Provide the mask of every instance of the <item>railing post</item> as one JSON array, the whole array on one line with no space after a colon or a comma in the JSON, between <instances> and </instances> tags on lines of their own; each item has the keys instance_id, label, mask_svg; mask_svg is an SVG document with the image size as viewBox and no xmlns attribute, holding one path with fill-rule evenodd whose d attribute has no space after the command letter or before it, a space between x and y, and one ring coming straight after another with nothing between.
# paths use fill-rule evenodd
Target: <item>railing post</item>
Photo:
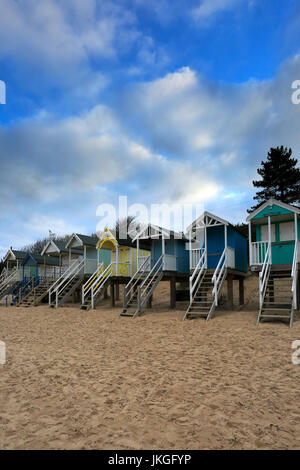
<instances>
[{"instance_id":1,"label":"railing post","mask_svg":"<svg viewBox=\"0 0 300 470\"><path fill-rule=\"evenodd\" d=\"M259 303L261 309L262 303L262 271L260 271L259 274Z\"/></svg>"},{"instance_id":2,"label":"railing post","mask_svg":"<svg viewBox=\"0 0 300 470\"><path fill-rule=\"evenodd\" d=\"M126 285L124 285L123 292L123 308L125 309L127 306L127 298L126 289Z\"/></svg>"},{"instance_id":3,"label":"railing post","mask_svg":"<svg viewBox=\"0 0 300 470\"><path fill-rule=\"evenodd\" d=\"M142 287L138 286L138 312L140 312L141 308L141 288Z\"/></svg>"},{"instance_id":4,"label":"railing post","mask_svg":"<svg viewBox=\"0 0 300 470\"><path fill-rule=\"evenodd\" d=\"M248 229L249 245L249 252L250 262L250 266L254 265L253 264L253 260L252 251L253 248L252 246L252 242L251 225L251 221L249 221L248 224Z\"/></svg>"},{"instance_id":5,"label":"railing post","mask_svg":"<svg viewBox=\"0 0 300 470\"><path fill-rule=\"evenodd\" d=\"M207 270L207 227L205 223L205 233L204 231L205 239L205 267Z\"/></svg>"}]
</instances>

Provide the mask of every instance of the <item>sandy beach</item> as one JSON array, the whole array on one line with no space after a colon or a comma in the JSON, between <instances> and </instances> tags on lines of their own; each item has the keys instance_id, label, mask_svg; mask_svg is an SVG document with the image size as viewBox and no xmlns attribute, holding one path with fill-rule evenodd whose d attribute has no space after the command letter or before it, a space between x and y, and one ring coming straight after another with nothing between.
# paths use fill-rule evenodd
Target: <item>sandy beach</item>
<instances>
[{"instance_id":1,"label":"sandy beach","mask_svg":"<svg viewBox=\"0 0 300 470\"><path fill-rule=\"evenodd\" d=\"M154 299L153 308L145 315L135 320L119 317L120 308L111 309L108 300L94 311L84 312L74 305L52 311L46 305L30 309L0 307L0 338L7 345L7 364L0 366L0 449L251 449L295 449L300 447L300 430L299 390L300 367L291 363L291 342L300 338L300 320L296 321L292 329L281 323L266 323L256 327L256 310L228 311L217 311L215 318L207 324L202 320L181 322L186 303L179 303L176 311L169 311L167 302Z\"/></svg>"}]
</instances>

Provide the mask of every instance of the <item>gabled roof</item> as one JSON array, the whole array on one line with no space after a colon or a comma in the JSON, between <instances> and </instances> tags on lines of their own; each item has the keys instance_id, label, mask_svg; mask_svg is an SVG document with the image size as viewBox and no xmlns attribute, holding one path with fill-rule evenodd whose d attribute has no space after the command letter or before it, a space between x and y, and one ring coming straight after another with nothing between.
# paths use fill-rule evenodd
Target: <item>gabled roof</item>
<instances>
[{"instance_id":1,"label":"gabled roof","mask_svg":"<svg viewBox=\"0 0 300 470\"><path fill-rule=\"evenodd\" d=\"M27 253L22 263L22 266L27 264L27 262L31 259L34 264L42 265L46 264L47 265L55 266L59 266L59 258L51 256L47 256L46 255L45 260L43 256L36 254Z\"/></svg>"},{"instance_id":2,"label":"gabled roof","mask_svg":"<svg viewBox=\"0 0 300 470\"><path fill-rule=\"evenodd\" d=\"M100 235L99 237L96 245L97 249L101 249L102 246L106 246L105 245L108 241L109 245L111 242L116 248L119 244L118 241L114 235L110 230L106 228Z\"/></svg>"},{"instance_id":3,"label":"gabled roof","mask_svg":"<svg viewBox=\"0 0 300 470\"><path fill-rule=\"evenodd\" d=\"M166 229L162 227L153 224L149 224L145 226L144 226L138 234L134 237L132 241L134 242L138 239L146 240L149 239L159 239L163 237L166 239L181 239L187 241L187 240L183 232L176 232L172 230Z\"/></svg>"},{"instance_id":4,"label":"gabled roof","mask_svg":"<svg viewBox=\"0 0 300 470\"><path fill-rule=\"evenodd\" d=\"M96 246L98 242L98 238L80 234L74 233L71 237L66 245L66 248L69 248L74 238L77 240L81 247L82 246L87 246L96 247Z\"/></svg>"},{"instance_id":5,"label":"gabled roof","mask_svg":"<svg viewBox=\"0 0 300 470\"><path fill-rule=\"evenodd\" d=\"M230 225L230 223L226 220L219 217L207 211L205 211L194 221L187 228L187 232L190 232L192 229L199 228L209 227L219 225Z\"/></svg>"},{"instance_id":6,"label":"gabled roof","mask_svg":"<svg viewBox=\"0 0 300 470\"><path fill-rule=\"evenodd\" d=\"M291 212L298 214L300 214L300 209L292 205L284 203L280 201L273 198L271 198L256 209L252 212L249 215L245 221L249 221L255 217L262 211L269 206L273 206L276 205Z\"/></svg>"},{"instance_id":7,"label":"gabled roof","mask_svg":"<svg viewBox=\"0 0 300 470\"><path fill-rule=\"evenodd\" d=\"M26 257L27 253L28 252L17 250L13 250L11 247L6 254L3 259L5 261L11 256L13 260L22 260Z\"/></svg>"},{"instance_id":8,"label":"gabled roof","mask_svg":"<svg viewBox=\"0 0 300 470\"><path fill-rule=\"evenodd\" d=\"M67 248L66 247L66 243L63 241L49 240L43 249L41 253L42 257L47 251L48 249L52 244L53 249L58 253L60 254L63 253L68 254L69 252ZM81 254L81 252L80 250L72 249L72 253L75 254Z\"/></svg>"}]
</instances>

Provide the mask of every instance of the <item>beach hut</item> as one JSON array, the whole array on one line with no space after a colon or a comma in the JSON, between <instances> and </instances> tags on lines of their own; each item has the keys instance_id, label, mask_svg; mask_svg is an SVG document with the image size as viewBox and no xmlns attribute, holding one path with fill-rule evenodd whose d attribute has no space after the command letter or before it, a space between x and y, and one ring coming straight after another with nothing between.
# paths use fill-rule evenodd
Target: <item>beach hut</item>
<instances>
[{"instance_id":1,"label":"beach hut","mask_svg":"<svg viewBox=\"0 0 300 470\"><path fill-rule=\"evenodd\" d=\"M6 254L3 259L4 263L6 265L1 274L0 283L0 300L14 291L17 286L21 283L22 279L22 274L21 263L25 258L27 254L25 251L15 250L11 247Z\"/></svg>"},{"instance_id":2,"label":"beach hut","mask_svg":"<svg viewBox=\"0 0 300 470\"><path fill-rule=\"evenodd\" d=\"M38 305L48 294L49 289L55 280L59 277L61 268L59 264L60 261L58 257L48 256L42 256L37 254L27 253L21 264L22 274L22 284L12 297L13 304L28 307Z\"/></svg>"},{"instance_id":3,"label":"beach hut","mask_svg":"<svg viewBox=\"0 0 300 470\"><path fill-rule=\"evenodd\" d=\"M49 291L49 306L57 308L65 303L73 294L78 296L80 299L82 287L91 276L95 274L98 270L98 265L107 266L111 263L111 252L108 250L102 250L101 254L99 254L96 246L98 242L98 237L91 236L74 233L68 241L65 247L69 255L69 268L63 271L60 277L51 287Z\"/></svg>"},{"instance_id":4,"label":"beach hut","mask_svg":"<svg viewBox=\"0 0 300 470\"><path fill-rule=\"evenodd\" d=\"M124 240L116 238L109 229L105 229L98 239L96 244L98 264L98 268L82 287L82 303L81 308L87 310L95 307L101 296L110 284L111 296L111 305L115 305L116 291L118 296L119 288L120 284L127 284L135 275L138 269L138 263L143 261L143 268L145 272L149 265L150 255L150 251L141 246L137 248L130 238ZM110 263L103 262L105 252L110 252Z\"/></svg>"},{"instance_id":5,"label":"beach hut","mask_svg":"<svg viewBox=\"0 0 300 470\"><path fill-rule=\"evenodd\" d=\"M239 302L241 306L244 302L244 281L248 268L247 241L246 237L242 234L226 220L215 215L209 212L204 212L201 216L190 225L187 230L187 236L189 240L189 262L191 275L189 281L190 299L190 303L184 318L202 317L208 321L213 315L216 308L219 304L221 292L225 281L227 281L227 301L229 309L233 309L233 281L238 279L239 285Z\"/></svg>"},{"instance_id":6,"label":"beach hut","mask_svg":"<svg viewBox=\"0 0 300 470\"><path fill-rule=\"evenodd\" d=\"M277 319L287 321L292 327L294 311L298 306L298 296L299 286L298 276L300 256L299 242L300 238L300 209L296 207L271 198L255 210L246 218L249 225L249 263L252 271L259 273L259 309L257 323L263 320L272 320ZM255 241L251 236L253 225L255 229Z\"/></svg>"},{"instance_id":7,"label":"beach hut","mask_svg":"<svg viewBox=\"0 0 300 470\"><path fill-rule=\"evenodd\" d=\"M72 263L80 258L82 254L81 250L77 249L70 249L66 248L66 242L62 241L53 240L49 240L44 247L40 255L44 257L50 256L55 257L59 259L60 275L68 269Z\"/></svg>"},{"instance_id":8,"label":"beach hut","mask_svg":"<svg viewBox=\"0 0 300 470\"><path fill-rule=\"evenodd\" d=\"M8 276L13 272L14 272L19 269L22 262L25 258L27 254L27 252L25 251L15 250L11 247L7 252L3 259L3 263L4 262L6 266L5 267L6 276Z\"/></svg>"},{"instance_id":9,"label":"beach hut","mask_svg":"<svg viewBox=\"0 0 300 470\"><path fill-rule=\"evenodd\" d=\"M182 282L187 280L189 276L189 265L188 240L183 233L176 232L151 224L149 224L136 235L132 241L136 243L138 253L141 245L151 251L150 266L145 270L148 261L142 257L138 257L137 262L137 269L135 274L125 288L124 293L124 301L123 310L120 316L136 317L141 314L146 305L150 306L153 293L160 281L170 281L170 307L175 309L176 303L176 282Z\"/></svg>"},{"instance_id":10,"label":"beach hut","mask_svg":"<svg viewBox=\"0 0 300 470\"><path fill-rule=\"evenodd\" d=\"M27 306L36 305L47 295L47 291L56 278L59 276L59 259L52 257L18 251L10 249L5 258L9 264L7 268L9 272L10 288L1 290L1 297L6 297L6 305L10 304L8 299L12 298L12 304ZM6 286L9 285L7 280Z\"/></svg>"},{"instance_id":11,"label":"beach hut","mask_svg":"<svg viewBox=\"0 0 300 470\"><path fill-rule=\"evenodd\" d=\"M23 281L34 278L38 279L42 279L46 278L52 280L58 278L60 273L59 258L50 256L42 256L38 254L27 253L24 259L21 264L22 274L22 279Z\"/></svg>"}]
</instances>

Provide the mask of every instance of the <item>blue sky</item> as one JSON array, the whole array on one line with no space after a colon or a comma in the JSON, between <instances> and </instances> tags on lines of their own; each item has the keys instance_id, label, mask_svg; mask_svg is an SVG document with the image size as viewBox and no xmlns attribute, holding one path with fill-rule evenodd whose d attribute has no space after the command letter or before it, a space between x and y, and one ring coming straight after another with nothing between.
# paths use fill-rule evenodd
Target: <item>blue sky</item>
<instances>
[{"instance_id":1,"label":"blue sky","mask_svg":"<svg viewBox=\"0 0 300 470\"><path fill-rule=\"evenodd\" d=\"M256 169L271 146L282 145L291 146L296 157L300 155L299 130L300 107L291 103L291 83L300 78L300 6L298 0L163 0L150 2L145 0L42 0L0 0L0 77L7 85L7 104L0 106L0 257L11 245L17 248L48 234L48 229L60 234L76 231L88 233L95 231L97 222L96 209L100 203L116 202L118 195L128 195L129 203L189 202L203 204L205 208L233 222L244 221L253 196L252 179L256 177Z\"/></svg>"}]
</instances>

